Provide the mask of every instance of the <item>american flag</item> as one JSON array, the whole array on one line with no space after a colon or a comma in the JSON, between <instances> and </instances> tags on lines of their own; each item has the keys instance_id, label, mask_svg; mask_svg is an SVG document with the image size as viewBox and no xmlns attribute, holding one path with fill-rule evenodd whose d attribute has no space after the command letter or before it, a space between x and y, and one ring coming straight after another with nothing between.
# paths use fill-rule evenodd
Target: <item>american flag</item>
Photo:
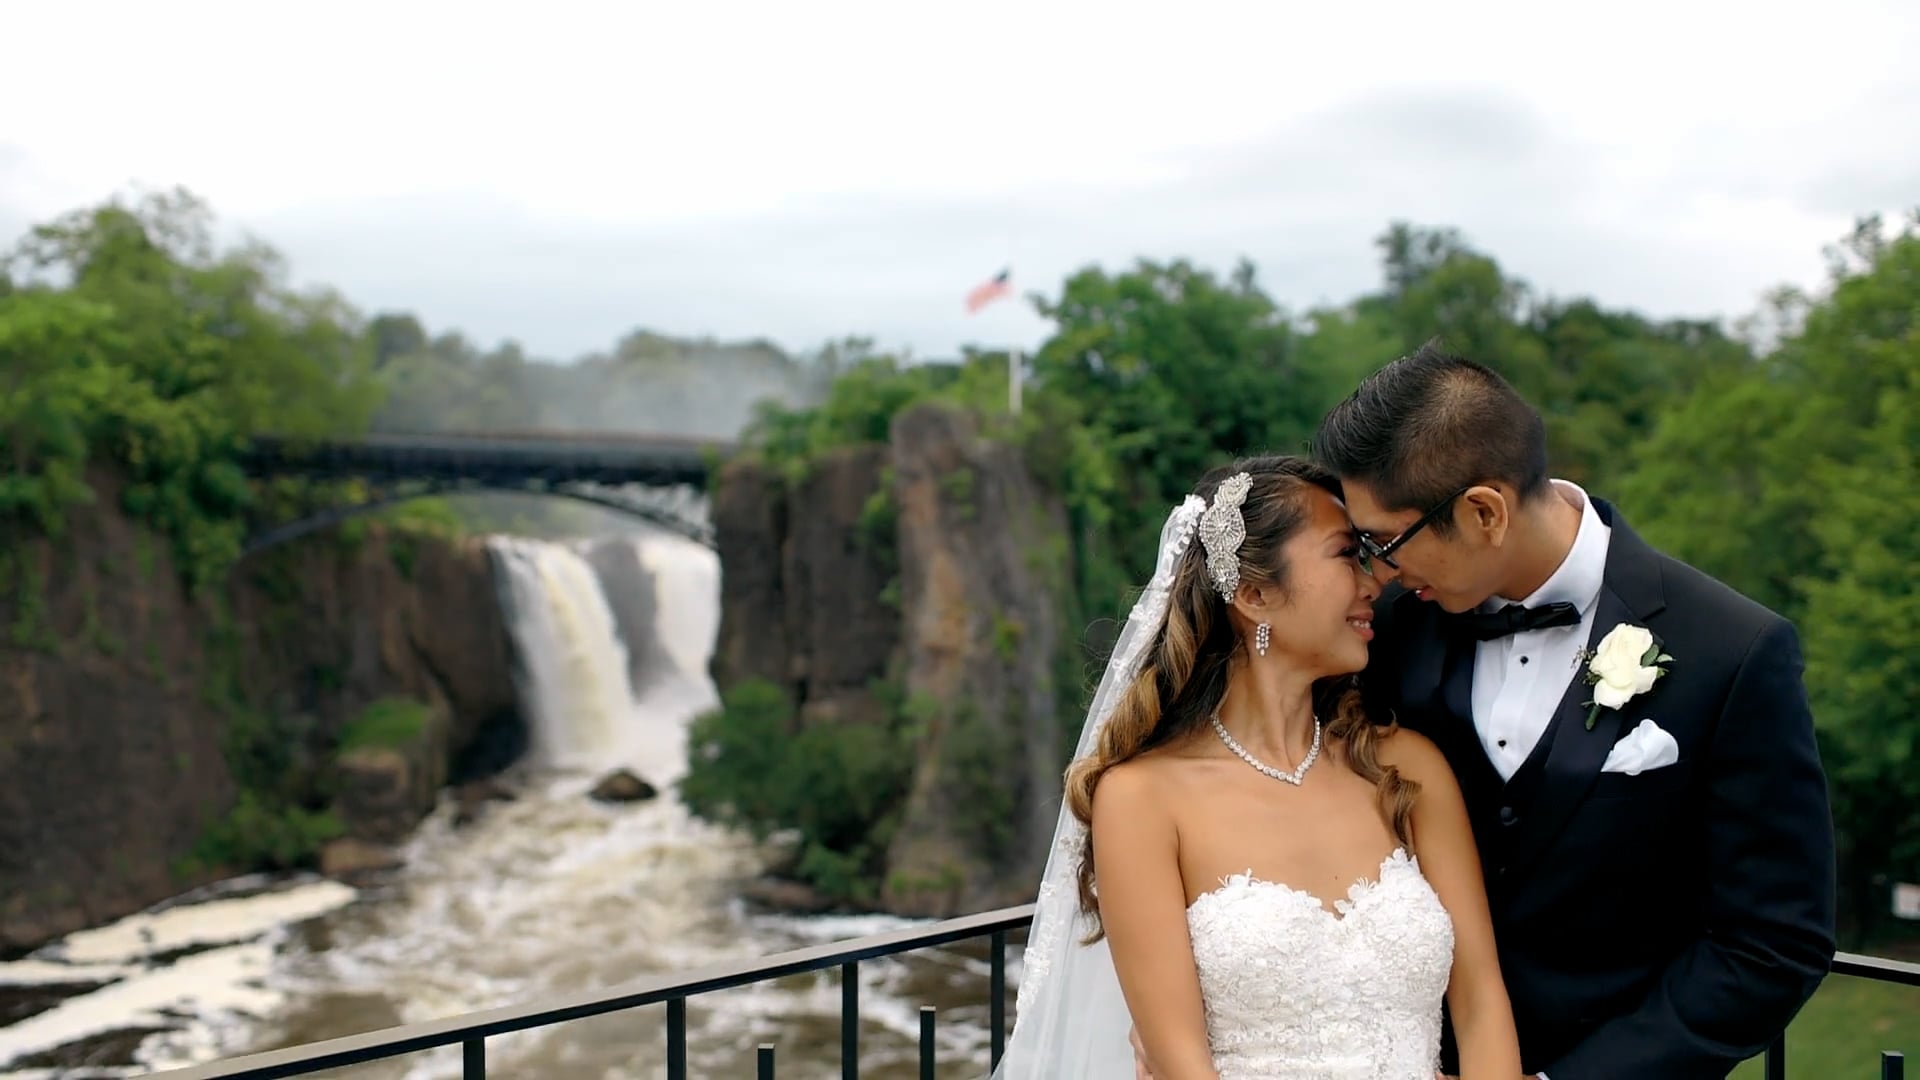
<instances>
[{"instance_id":1,"label":"american flag","mask_svg":"<svg viewBox=\"0 0 1920 1080\"><path fill-rule=\"evenodd\" d=\"M995 301L1011 294L1010 269L1004 269L992 278L978 285L968 293L965 301L967 313L973 314Z\"/></svg>"}]
</instances>

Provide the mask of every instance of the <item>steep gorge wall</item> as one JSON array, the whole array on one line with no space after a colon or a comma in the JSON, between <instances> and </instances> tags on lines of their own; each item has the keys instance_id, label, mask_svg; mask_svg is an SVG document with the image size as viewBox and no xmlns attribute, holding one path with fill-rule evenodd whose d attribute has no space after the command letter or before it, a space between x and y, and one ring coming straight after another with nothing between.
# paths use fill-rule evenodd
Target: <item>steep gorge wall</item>
<instances>
[{"instance_id":1,"label":"steep gorge wall","mask_svg":"<svg viewBox=\"0 0 1920 1080\"><path fill-rule=\"evenodd\" d=\"M1058 681L1075 634L1066 617L1071 571L1065 514L1060 503L1031 479L1017 446L982 436L975 420L961 410L929 402L897 415L887 445L844 447L813 461L804 479L792 484L766 465L734 461L723 471L712 508L724 566L721 628L713 674L723 690L751 679L771 682L784 690L801 730L837 724L884 724L901 733L900 750L909 773L903 798L883 815L889 829L878 906L904 914L944 915L1029 900L1047 856L1066 752L1061 705L1078 691Z\"/></svg>"},{"instance_id":2,"label":"steep gorge wall","mask_svg":"<svg viewBox=\"0 0 1920 1080\"><path fill-rule=\"evenodd\" d=\"M238 566L218 596L188 598L160 540L120 511L117 478L99 475L94 506L72 513L63 537L0 536L12 555L13 578L0 593L0 954L28 949L55 936L124 915L234 869L190 860L206 829L232 811L247 772L266 769L296 789L281 793L332 804L352 837L378 842L397 841L430 807L441 785L462 771L483 772L507 763L518 724L507 631L497 602L490 556L482 544L367 531L356 543L336 533L267 552ZM417 704L423 719L409 737L340 754L335 747L347 726L373 703L396 697ZM272 757L266 765L236 759L236 725L257 725L248 754Z\"/></svg>"}]
</instances>

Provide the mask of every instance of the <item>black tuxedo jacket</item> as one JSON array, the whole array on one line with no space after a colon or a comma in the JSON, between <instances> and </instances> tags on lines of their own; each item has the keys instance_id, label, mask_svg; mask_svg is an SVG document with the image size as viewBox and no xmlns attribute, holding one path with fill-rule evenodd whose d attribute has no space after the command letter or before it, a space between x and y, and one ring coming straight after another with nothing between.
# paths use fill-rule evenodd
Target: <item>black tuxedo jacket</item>
<instances>
[{"instance_id":1,"label":"black tuxedo jacket","mask_svg":"<svg viewBox=\"0 0 1920 1080\"><path fill-rule=\"evenodd\" d=\"M1391 717L1431 738L1446 755L1462 787L1481 855L1505 981L1515 1010L1525 1068L1557 1080L1677 1080L1720 1076L1765 1048L1807 1000L1827 970L1834 950L1835 856L1828 796L1803 685L1800 646L1791 623L1696 570L1649 547L1606 502L1594 503L1612 534L1588 649L1621 622L1645 626L1673 659L1653 689L1585 726L1592 687L1572 668L1559 707L1527 762L1504 782L1484 754L1470 715L1475 641L1448 629L1446 612L1395 587L1377 603L1373 652L1362 681L1376 721ZM1635 775L1601 771L1611 747L1647 717L1678 741L1679 762Z\"/></svg>"}]
</instances>

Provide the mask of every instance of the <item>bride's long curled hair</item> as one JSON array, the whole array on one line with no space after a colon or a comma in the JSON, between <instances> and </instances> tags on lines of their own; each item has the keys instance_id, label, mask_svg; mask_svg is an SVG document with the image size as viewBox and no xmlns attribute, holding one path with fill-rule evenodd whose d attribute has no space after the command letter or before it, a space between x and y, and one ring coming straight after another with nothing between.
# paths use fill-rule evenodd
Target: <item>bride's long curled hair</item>
<instances>
[{"instance_id":1,"label":"bride's long curled hair","mask_svg":"<svg viewBox=\"0 0 1920 1080\"><path fill-rule=\"evenodd\" d=\"M1090 826L1095 788L1109 769L1153 749L1182 739L1206 724L1224 699L1234 655L1247 647L1228 616L1228 608L1208 574L1204 547L1196 537L1182 556L1171 582L1167 615L1132 682L1118 698L1091 753L1071 763L1066 774L1066 801L1078 821ZM1238 549L1242 584L1271 585L1284 595L1289 585L1280 549L1310 520L1309 498L1314 487L1341 497L1342 489L1335 475L1308 460L1289 455L1247 458L1208 473L1193 492L1211 505L1222 480L1244 471L1252 480L1242 510L1247 536ZM1378 762L1377 746L1384 733L1365 713L1355 678L1350 675L1316 682L1313 695L1314 714L1325 719L1326 741L1343 747L1347 763L1359 776L1375 784L1382 811L1398 841L1411 847L1409 821L1418 785ZM1077 877L1081 910L1094 921L1088 944L1104 937L1094 890L1095 876L1090 828L1083 838Z\"/></svg>"}]
</instances>

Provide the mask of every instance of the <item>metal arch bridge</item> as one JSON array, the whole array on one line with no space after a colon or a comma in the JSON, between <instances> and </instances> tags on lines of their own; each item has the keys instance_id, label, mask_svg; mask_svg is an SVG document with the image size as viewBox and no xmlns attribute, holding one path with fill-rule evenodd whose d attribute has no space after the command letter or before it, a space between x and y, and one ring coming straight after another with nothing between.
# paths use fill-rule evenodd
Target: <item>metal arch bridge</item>
<instances>
[{"instance_id":1,"label":"metal arch bridge","mask_svg":"<svg viewBox=\"0 0 1920 1080\"><path fill-rule=\"evenodd\" d=\"M253 534L242 551L246 556L401 502L436 495L500 492L547 495L572 499L631 515L712 548L716 542L706 512L705 487L712 468L735 449L728 443L666 436L541 432L508 432L479 434L379 434L350 439L302 440L269 435L254 437L241 458L249 476L365 481L374 493L365 501L333 507Z\"/></svg>"}]
</instances>

